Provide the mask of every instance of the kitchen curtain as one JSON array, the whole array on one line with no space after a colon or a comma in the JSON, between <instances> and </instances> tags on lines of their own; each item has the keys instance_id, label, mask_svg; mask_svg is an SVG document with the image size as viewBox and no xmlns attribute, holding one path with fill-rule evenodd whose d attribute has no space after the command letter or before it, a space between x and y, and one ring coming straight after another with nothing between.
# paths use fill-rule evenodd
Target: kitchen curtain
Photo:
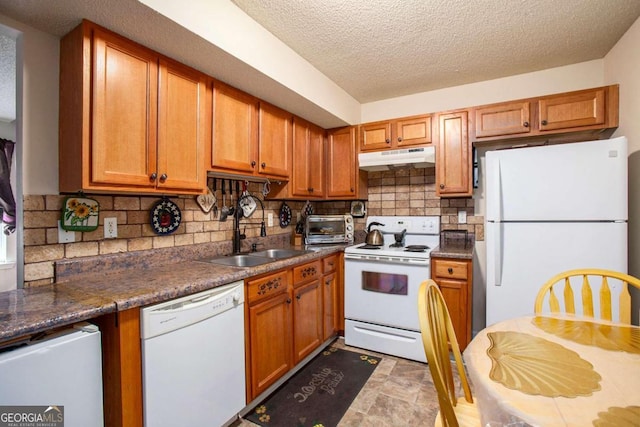
<instances>
[{"instance_id":1,"label":"kitchen curtain","mask_svg":"<svg viewBox=\"0 0 640 427\"><path fill-rule=\"evenodd\" d=\"M0 207L2 210L2 221L4 224L4 234L9 235L15 231L16 223L15 211L16 207L11 185L10 180L12 157L15 145L15 142L5 139L0 138Z\"/></svg>"}]
</instances>

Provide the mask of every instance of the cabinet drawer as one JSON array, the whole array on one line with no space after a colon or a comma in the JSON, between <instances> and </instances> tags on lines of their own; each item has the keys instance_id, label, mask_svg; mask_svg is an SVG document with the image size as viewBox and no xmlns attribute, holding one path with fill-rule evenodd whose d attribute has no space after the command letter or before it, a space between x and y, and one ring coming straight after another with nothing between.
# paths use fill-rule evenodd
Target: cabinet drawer
<instances>
[{"instance_id":1,"label":"cabinet drawer","mask_svg":"<svg viewBox=\"0 0 640 427\"><path fill-rule=\"evenodd\" d=\"M337 269L338 263L338 255L336 254L337 255L332 255L327 257L323 259L323 274L325 274L333 272Z\"/></svg>"},{"instance_id":2,"label":"cabinet drawer","mask_svg":"<svg viewBox=\"0 0 640 427\"><path fill-rule=\"evenodd\" d=\"M293 268L293 281L296 286L301 283L305 283L312 280L320 278L322 273L321 268L321 261L320 260L312 262L298 266Z\"/></svg>"},{"instance_id":3,"label":"cabinet drawer","mask_svg":"<svg viewBox=\"0 0 640 427\"><path fill-rule=\"evenodd\" d=\"M467 266L468 264L464 262L454 261L437 260L434 264L435 277L440 278L445 278L467 280L468 276Z\"/></svg>"},{"instance_id":4,"label":"cabinet drawer","mask_svg":"<svg viewBox=\"0 0 640 427\"><path fill-rule=\"evenodd\" d=\"M289 276L288 271L281 271L283 272L273 274L260 278L246 281L248 303L250 304L261 299L282 293L287 291L289 282Z\"/></svg>"}]
</instances>

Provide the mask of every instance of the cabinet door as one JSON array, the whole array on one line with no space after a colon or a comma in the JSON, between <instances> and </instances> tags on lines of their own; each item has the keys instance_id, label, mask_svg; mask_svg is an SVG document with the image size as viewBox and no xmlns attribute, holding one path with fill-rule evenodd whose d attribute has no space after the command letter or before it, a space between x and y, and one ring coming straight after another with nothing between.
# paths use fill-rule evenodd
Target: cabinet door
<instances>
[{"instance_id":1,"label":"cabinet door","mask_svg":"<svg viewBox=\"0 0 640 427\"><path fill-rule=\"evenodd\" d=\"M394 136L397 147L403 147L428 144L432 143L431 130L431 116L422 116L418 117L413 117L394 121Z\"/></svg>"},{"instance_id":2,"label":"cabinet door","mask_svg":"<svg viewBox=\"0 0 640 427\"><path fill-rule=\"evenodd\" d=\"M309 166L308 182L310 190L310 196L314 197L323 197L325 193L325 146L324 139L325 131L321 128L310 124L308 134L309 138L308 143L308 168Z\"/></svg>"},{"instance_id":3,"label":"cabinet door","mask_svg":"<svg viewBox=\"0 0 640 427\"><path fill-rule=\"evenodd\" d=\"M450 259L432 258L431 269L431 278L436 281L442 293L449 311L460 348L464 350L471 340L472 304L472 286L473 268L471 260L459 259Z\"/></svg>"},{"instance_id":4,"label":"cabinet door","mask_svg":"<svg viewBox=\"0 0 640 427\"><path fill-rule=\"evenodd\" d=\"M259 147L258 160L259 164L257 169L260 174L288 179L291 171L292 126L293 118L292 114L280 109L265 103L260 103L259 124Z\"/></svg>"},{"instance_id":5,"label":"cabinet door","mask_svg":"<svg viewBox=\"0 0 640 427\"><path fill-rule=\"evenodd\" d=\"M375 122L364 124L360 126L360 136L359 151L363 151L387 149L391 147L391 122L387 121L382 122Z\"/></svg>"},{"instance_id":6,"label":"cabinet door","mask_svg":"<svg viewBox=\"0 0 640 427\"><path fill-rule=\"evenodd\" d=\"M471 179L471 168L470 143L468 137L468 115L465 111L439 115L438 143L436 159L437 181L437 195L443 197L470 196L472 192Z\"/></svg>"},{"instance_id":7,"label":"cabinet door","mask_svg":"<svg viewBox=\"0 0 640 427\"><path fill-rule=\"evenodd\" d=\"M207 135L206 98L206 88L207 80L205 75L176 63L160 60L160 69L158 128L158 156L157 187L169 190L174 189L193 190L200 193L206 186L206 173L204 161L204 148Z\"/></svg>"},{"instance_id":8,"label":"cabinet door","mask_svg":"<svg viewBox=\"0 0 640 427\"><path fill-rule=\"evenodd\" d=\"M90 176L90 185L113 185L132 186L151 189L155 187L155 181L150 177L157 171L156 158L156 148L158 68L158 58L156 54L137 45L96 28L93 33L91 137L91 165L84 165Z\"/></svg>"},{"instance_id":9,"label":"cabinet door","mask_svg":"<svg viewBox=\"0 0 640 427\"><path fill-rule=\"evenodd\" d=\"M322 284L323 300L323 342L336 334L338 327L338 319L337 314L338 308L338 286L336 273L331 273L323 276Z\"/></svg>"},{"instance_id":10,"label":"cabinet door","mask_svg":"<svg viewBox=\"0 0 640 427\"><path fill-rule=\"evenodd\" d=\"M356 178L358 171L356 152L356 127L347 127L328 132L327 145L326 170L327 182L326 195L329 199L338 197L349 198L355 197L356 193Z\"/></svg>"},{"instance_id":11,"label":"cabinet door","mask_svg":"<svg viewBox=\"0 0 640 427\"><path fill-rule=\"evenodd\" d=\"M215 169L252 174L257 163L258 113L259 103L257 99L245 93L220 83L215 82L213 93L213 112L212 153L211 166Z\"/></svg>"},{"instance_id":12,"label":"cabinet door","mask_svg":"<svg viewBox=\"0 0 640 427\"><path fill-rule=\"evenodd\" d=\"M308 139L309 130L306 122L296 119L294 119L293 127L292 170L291 178L290 182L291 190L293 196L309 196L309 185L308 180L309 172Z\"/></svg>"},{"instance_id":13,"label":"cabinet door","mask_svg":"<svg viewBox=\"0 0 640 427\"><path fill-rule=\"evenodd\" d=\"M521 102L507 103L478 108L475 111L475 134L477 138L496 136L522 134L531 133L531 126L529 101Z\"/></svg>"},{"instance_id":14,"label":"cabinet door","mask_svg":"<svg viewBox=\"0 0 640 427\"><path fill-rule=\"evenodd\" d=\"M296 364L314 351L322 342L322 306L323 302L322 295L322 289L320 286L320 280L316 279L308 283L295 288L294 291L294 318L293 322L294 334L294 364Z\"/></svg>"},{"instance_id":15,"label":"cabinet door","mask_svg":"<svg viewBox=\"0 0 640 427\"><path fill-rule=\"evenodd\" d=\"M471 338L467 334L470 319L468 319L467 302L466 281L438 279L436 281L442 293L449 312L454 330L461 350L465 349Z\"/></svg>"},{"instance_id":16,"label":"cabinet door","mask_svg":"<svg viewBox=\"0 0 640 427\"><path fill-rule=\"evenodd\" d=\"M596 90L589 90L567 95L552 96L540 98L538 102L539 114L539 127L540 131L547 131L561 129L575 128L603 124L605 121L605 88L600 88Z\"/></svg>"},{"instance_id":17,"label":"cabinet door","mask_svg":"<svg viewBox=\"0 0 640 427\"><path fill-rule=\"evenodd\" d=\"M254 304L249 305L248 311L249 315L250 353L250 381L251 387L250 394L252 400L265 390L293 367L292 358L292 303L290 293L286 292Z\"/></svg>"}]
</instances>

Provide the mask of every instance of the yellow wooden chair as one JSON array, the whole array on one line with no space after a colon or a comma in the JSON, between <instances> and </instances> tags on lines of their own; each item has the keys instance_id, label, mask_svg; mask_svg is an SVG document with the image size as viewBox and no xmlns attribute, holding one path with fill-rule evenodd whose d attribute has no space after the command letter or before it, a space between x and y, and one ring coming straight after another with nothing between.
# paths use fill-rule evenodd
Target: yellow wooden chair
<instances>
[{"instance_id":1,"label":"yellow wooden chair","mask_svg":"<svg viewBox=\"0 0 640 427\"><path fill-rule=\"evenodd\" d=\"M458 344L447 307L439 288L435 282L429 279L423 282L420 287L418 305L422 338L428 363L437 392L440 409L435 422L435 426L481 426L480 416L476 405L473 400ZM450 351L453 353L457 370L464 393L464 398L457 398L453 371L450 356Z\"/></svg>"},{"instance_id":2,"label":"yellow wooden chair","mask_svg":"<svg viewBox=\"0 0 640 427\"><path fill-rule=\"evenodd\" d=\"M600 269L578 269L563 272L549 279L541 288L536 297L534 309L536 314L543 313L544 304L546 300L551 313L561 313L576 314L576 301L574 295L574 290L571 285L571 279L577 277L579 282L582 277L582 282L580 291L582 306L582 312L584 316L627 324L631 324L631 301L628 284L640 289L640 279L620 272ZM612 299L611 286L616 280L622 283L620 294L618 299L619 319L612 319ZM598 295L600 310L599 316L594 316L594 306L592 282L601 284ZM560 306L560 302L554 291L554 285L561 287L564 282L563 288L557 290L562 293L564 304L564 312Z\"/></svg>"}]
</instances>

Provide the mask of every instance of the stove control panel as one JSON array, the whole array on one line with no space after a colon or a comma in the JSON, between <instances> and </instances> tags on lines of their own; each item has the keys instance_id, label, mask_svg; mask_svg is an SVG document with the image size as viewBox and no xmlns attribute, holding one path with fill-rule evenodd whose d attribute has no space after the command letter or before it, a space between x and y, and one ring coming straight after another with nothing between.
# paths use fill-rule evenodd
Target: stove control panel
<instances>
[{"instance_id":1,"label":"stove control panel","mask_svg":"<svg viewBox=\"0 0 640 427\"><path fill-rule=\"evenodd\" d=\"M384 233L399 233L406 229L406 234L430 234L437 235L440 231L440 216L410 216L406 217L394 216L372 216L368 218L367 225L372 222L378 222L386 225L382 227L377 227Z\"/></svg>"}]
</instances>

